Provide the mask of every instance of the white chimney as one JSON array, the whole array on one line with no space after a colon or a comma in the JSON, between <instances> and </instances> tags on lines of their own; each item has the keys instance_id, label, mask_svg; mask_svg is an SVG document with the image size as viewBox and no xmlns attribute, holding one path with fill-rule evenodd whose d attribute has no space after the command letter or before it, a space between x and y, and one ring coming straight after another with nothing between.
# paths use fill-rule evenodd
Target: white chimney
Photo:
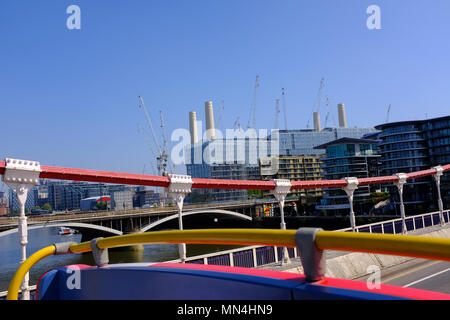
<instances>
[{"instance_id":1,"label":"white chimney","mask_svg":"<svg viewBox=\"0 0 450 320\"><path fill-rule=\"evenodd\" d=\"M205 103L205 107L206 127L206 136L207 140L215 140L215 130L214 121L213 108L212 101L208 101L206 102Z\"/></svg>"},{"instance_id":2,"label":"white chimney","mask_svg":"<svg viewBox=\"0 0 450 320\"><path fill-rule=\"evenodd\" d=\"M314 112L313 114L314 122L314 127L315 131L321 131L320 117L318 112Z\"/></svg>"},{"instance_id":3,"label":"white chimney","mask_svg":"<svg viewBox=\"0 0 450 320\"><path fill-rule=\"evenodd\" d=\"M347 127L347 123L346 119L345 108L344 104L338 104L338 111L339 123L339 127L343 128Z\"/></svg>"},{"instance_id":4,"label":"white chimney","mask_svg":"<svg viewBox=\"0 0 450 320\"><path fill-rule=\"evenodd\" d=\"M191 144L195 144L198 143L198 132L197 127L196 112L194 111L190 112L189 113L189 126L190 130Z\"/></svg>"}]
</instances>

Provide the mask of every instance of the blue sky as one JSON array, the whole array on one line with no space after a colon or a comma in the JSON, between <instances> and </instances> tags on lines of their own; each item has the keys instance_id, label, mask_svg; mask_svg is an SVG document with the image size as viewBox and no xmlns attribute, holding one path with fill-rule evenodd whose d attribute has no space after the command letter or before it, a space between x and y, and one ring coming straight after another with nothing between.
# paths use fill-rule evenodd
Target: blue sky
<instances>
[{"instance_id":1,"label":"blue sky","mask_svg":"<svg viewBox=\"0 0 450 320\"><path fill-rule=\"evenodd\" d=\"M160 108L164 112L168 136L175 128L188 128L188 111L196 110L199 120L204 120L204 101L213 100L216 114L223 99L225 106L222 122L224 127L231 127L238 116L243 127L247 124L252 106L255 76L259 75L257 127L271 129L274 123L275 99L280 98L281 88L285 88L289 129L305 128L312 115L321 78L326 79L323 94L328 96L336 119L336 103L345 103L349 126L373 126L385 122L387 107L391 104L390 121L397 121L437 117L449 114L450 92L450 1L312 0L214 0L90 1L70 0L36 1L0 0L0 111L1 123L0 158L8 157L36 160L46 165L141 173L146 163L147 173L152 155L137 128L138 122L147 128L142 110L138 106L138 95L142 95L157 127ZM66 8L73 3L81 7L81 30L68 30ZM381 30L368 30L366 8L373 3L381 8ZM322 123L328 110L322 101L321 113ZM279 123L284 123L281 113Z\"/></svg>"}]
</instances>

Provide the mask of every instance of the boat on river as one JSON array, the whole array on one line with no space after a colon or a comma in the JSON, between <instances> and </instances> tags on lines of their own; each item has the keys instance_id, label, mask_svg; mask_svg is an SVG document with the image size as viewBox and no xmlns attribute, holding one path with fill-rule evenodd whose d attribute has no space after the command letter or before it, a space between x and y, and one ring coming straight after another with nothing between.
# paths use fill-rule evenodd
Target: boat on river
<instances>
[{"instance_id":1,"label":"boat on river","mask_svg":"<svg viewBox=\"0 0 450 320\"><path fill-rule=\"evenodd\" d=\"M77 230L71 228L65 227L60 227L59 231L58 232L59 235L70 235L78 233Z\"/></svg>"}]
</instances>

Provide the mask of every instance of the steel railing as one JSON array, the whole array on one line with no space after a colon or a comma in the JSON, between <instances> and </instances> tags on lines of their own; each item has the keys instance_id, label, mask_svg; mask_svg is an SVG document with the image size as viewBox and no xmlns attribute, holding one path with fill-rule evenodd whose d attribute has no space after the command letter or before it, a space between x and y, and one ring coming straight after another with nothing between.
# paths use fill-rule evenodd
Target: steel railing
<instances>
[{"instance_id":1,"label":"steel railing","mask_svg":"<svg viewBox=\"0 0 450 320\"><path fill-rule=\"evenodd\" d=\"M7 300L17 300L21 283L33 265L47 257L56 254L69 254L93 251L97 266L103 266L105 249L141 244L158 243L180 243L213 244L254 245L278 246L282 247L301 248L297 235L302 229L296 230L244 229L218 229L171 231L164 231L124 235L98 239L94 242L56 244L37 251L22 263L11 281L8 291ZM420 258L450 261L450 239L443 239L415 236L341 232L316 230L311 244L318 250L334 250L388 254ZM302 262L304 268L309 266L309 261L305 263L304 258ZM308 279L308 271L306 273Z\"/></svg>"},{"instance_id":2,"label":"steel railing","mask_svg":"<svg viewBox=\"0 0 450 320\"><path fill-rule=\"evenodd\" d=\"M281 262L281 247L261 246L250 246L207 254L187 257L185 263L206 264L217 264L227 266L243 267L252 268L266 265ZM357 226L355 231L357 232L388 234L402 234L402 219L399 218L391 220ZM437 225L440 225L439 211L407 217L405 221L408 231L414 231ZM288 253L290 258L298 258L298 253L297 248L289 248ZM444 216L445 222L448 223L450 219L450 211L444 211ZM352 231L352 228L345 228L334 231L338 232L343 232ZM179 258L165 262L181 262Z\"/></svg>"}]
</instances>

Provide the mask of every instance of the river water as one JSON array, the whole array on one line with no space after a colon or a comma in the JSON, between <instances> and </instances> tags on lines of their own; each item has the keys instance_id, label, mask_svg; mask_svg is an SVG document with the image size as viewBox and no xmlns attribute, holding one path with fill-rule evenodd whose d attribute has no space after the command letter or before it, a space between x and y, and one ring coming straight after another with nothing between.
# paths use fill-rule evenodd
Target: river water
<instances>
[{"instance_id":1,"label":"river water","mask_svg":"<svg viewBox=\"0 0 450 320\"><path fill-rule=\"evenodd\" d=\"M177 244L154 244L150 245L145 245L139 250L123 250L119 251L115 250L109 252L109 263L145 262L159 262L171 260L179 258ZM20 264L20 260L21 252L17 233L2 237L0 237L0 291L7 291L10 281ZM35 285L42 274L51 269L57 267L74 264L81 264L94 265L94 261L91 253L78 254L55 256L50 256L39 262L30 270L30 285ZM28 230L27 257L37 251L54 243L71 241L79 243L81 239L81 234L59 236L58 233L59 228L53 227ZM236 246L214 245L187 245L187 257L236 248Z\"/></svg>"}]
</instances>

